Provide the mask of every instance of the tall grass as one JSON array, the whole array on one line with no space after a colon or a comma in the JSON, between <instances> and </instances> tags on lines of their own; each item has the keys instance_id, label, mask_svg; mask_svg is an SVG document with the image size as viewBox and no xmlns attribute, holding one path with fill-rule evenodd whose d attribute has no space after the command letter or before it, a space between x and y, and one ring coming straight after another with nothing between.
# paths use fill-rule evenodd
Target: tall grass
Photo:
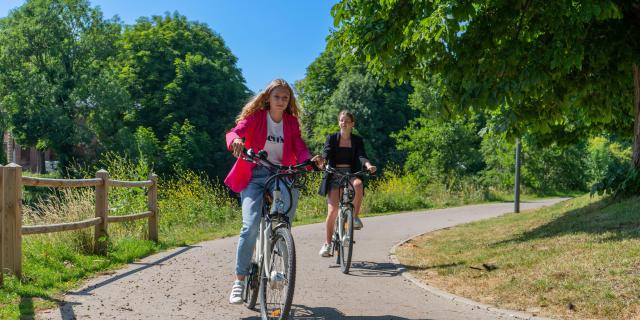
<instances>
[{"instance_id":1,"label":"tall grass","mask_svg":"<svg viewBox=\"0 0 640 320\"><path fill-rule=\"evenodd\" d=\"M238 230L241 219L240 210L237 201L229 195L227 189L203 176L190 171L183 171L174 179L161 180L159 188L160 234L163 240L175 244L202 240L216 236L223 236L231 234Z\"/></svg>"},{"instance_id":2,"label":"tall grass","mask_svg":"<svg viewBox=\"0 0 640 320\"><path fill-rule=\"evenodd\" d=\"M365 193L363 204L363 208L364 212L372 212L379 213L408 210L420 208L428 208L433 207L433 203L414 175L400 175L398 171L392 170L388 170L383 178L372 181L370 188Z\"/></svg>"},{"instance_id":3,"label":"tall grass","mask_svg":"<svg viewBox=\"0 0 640 320\"><path fill-rule=\"evenodd\" d=\"M462 186L457 190L453 190L442 184L421 182L416 175L401 173L398 169L388 168L385 172L384 176L371 182L363 202L363 212L368 213L382 213L431 208L437 208L490 201L501 201L508 197L505 193L488 188L471 178L467 178L458 185Z\"/></svg>"}]
</instances>

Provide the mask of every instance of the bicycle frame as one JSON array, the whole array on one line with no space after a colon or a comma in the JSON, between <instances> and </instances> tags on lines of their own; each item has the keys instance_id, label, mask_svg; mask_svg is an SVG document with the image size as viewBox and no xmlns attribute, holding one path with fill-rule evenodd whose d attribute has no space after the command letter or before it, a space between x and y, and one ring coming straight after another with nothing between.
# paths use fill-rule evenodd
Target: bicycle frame
<instances>
[{"instance_id":1,"label":"bicycle frame","mask_svg":"<svg viewBox=\"0 0 640 320\"><path fill-rule=\"evenodd\" d=\"M272 244L271 240L274 232L277 228L287 227L289 230L291 227L287 214L291 209L290 207L286 212L283 212L284 202L282 199L282 193L280 189L280 182L287 183L285 180L279 177L280 174L276 173L275 175L270 177L265 184L265 192L269 192L269 182L274 181L276 190L275 188L270 209L266 203L262 205L262 215L260 223L259 234L256 245L259 250L256 250L256 261L261 261L264 267L262 276L269 276L271 273L270 264L268 262L271 258L269 249ZM287 190L292 198L292 186L287 186ZM276 222L275 228L272 223ZM269 208L271 212L267 212L268 207ZM273 207L275 207L275 213L271 213L274 212Z\"/></svg>"},{"instance_id":2,"label":"bicycle frame","mask_svg":"<svg viewBox=\"0 0 640 320\"><path fill-rule=\"evenodd\" d=\"M368 172L362 171L355 173L343 173L331 167L327 167L326 172L339 176L339 188L341 192L339 199L339 206L335 224L334 225L332 247L332 252L337 252L336 259L336 263L340 264L342 272L347 274L350 268L353 246L355 242L353 238L353 223L355 212L353 201L355 197L355 188L351 182L351 178L356 177L362 178L368 176ZM345 242L345 232L349 235ZM347 225L345 230L345 222Z\"/></svg>"},{"instance_id":3,"label":"bicycle frame","mask_svg":"<svg viewBox=\"0 0 640 320\"><path fill-rule=\"evenodd\" d=\"M269 177L265 183L265 193L269 193L269 187L270 183L275 183L275 189L273 192L273 197L270 208L265 202L262 206L262 217L260 220L260 232L256 246L259 250L257 255L258 261L262 261L265 266L263 275L267 276L271 274L271 270L269 264L264 262L270 261L271 257L271 251L270 251L272 235L276 229L284 227L291 229L291 223L287 215L291 210L293 199L289 199L290 207L284 210L284 201L282 198L282 191L280 188L281 182L287 190L290 198L293 198L292 192L293 188L293 180L290 184L286 180L287 177L291 177L301 173L290 168L280 172L276 171L273 175Z\"/></svg>"},{"instance_id":4,"label":"bicycle frame","mask_svg":"<svg viewBox=\"0 0 640 320\"><path fill-rule=\"evenodd\" d=\"M359 171L355 173L343 173L338 171L334 168L327 166L326 171L332 174L335 174L341 176L340 179L339 188L341 189L342 193L339 200L339 204L340 208L350 206L353 210L353 200L355 196L355 189L351 181L351 178L356 177L361 179L370 175L368 171Z\"/></svg>"},{"instance_id":5,"label":"bicycle frame","mask_svg":"<svg viewBox=\"0 0 640 320\"><path fill-rule=\"evenodd\" d=\"M295 249L290 232L291 224L288 214L293 208L293 196L298 176L309 171L304 168L311 164L309 160L294 166L284 166L276 165L268 161L265 152L255 153L250 149L243 152L244 159L266 168L272 173L265 181L259 229L253 256L252 267L252 272L247 283L247 289L253 292L245 294L245 301L250 309L254 307L257 293L256 281L260 290L260 299L266 299L266 288L264 284L269 283L271 289L279 290L286 279L287 295L284 310L285 317L288 314L295 284ZM285 260L284 264L286 269L292 268L290 273L280 273L277 266L272 266L272 254L278 254ZM283 252L276 242L283 237L286 243ZM289 207L285 209L285 202L283 197L289 195ZM261 303L261 312L265 318L265 306ZM282 194L285 189L287 195Z\"/></svg>"}]
</instances>

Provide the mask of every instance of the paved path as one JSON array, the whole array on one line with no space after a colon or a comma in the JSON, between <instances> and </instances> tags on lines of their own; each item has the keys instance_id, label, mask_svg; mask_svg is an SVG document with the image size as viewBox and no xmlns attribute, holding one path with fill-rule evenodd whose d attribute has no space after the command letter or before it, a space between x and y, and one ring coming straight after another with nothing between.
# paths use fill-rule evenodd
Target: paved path
<instances>
[{"instance_id":1,"label":"paved path","mask_svg":"<svg viewBox=\"0 0 640 320\"><path fill-rule=\"evenodd\" d=\"M333 258L322 258L317 255L323 236L323 226L319 224L295 227L293 231L298 257L297 281L294 299L293 319L394 319L509 319L507 314L471 306L432 294L407 280L390 260L389 251L395 244L415 235L458 224L497 216L513 210L513 203L502 203L459 207L368 218L364 219L365 228L357 232L351 275L343 275ZM37 319L259 319L259 313L241 306L228 304L228 294L232 283L237 237L199 243L192 246L182 247L145 258L110 275L101 276L88 281L83 288L68 293L64 299L67 303L59 308L40 312ZM521 203L523 210L549 205L562 199Z\"/></svg>"}]
</instances>

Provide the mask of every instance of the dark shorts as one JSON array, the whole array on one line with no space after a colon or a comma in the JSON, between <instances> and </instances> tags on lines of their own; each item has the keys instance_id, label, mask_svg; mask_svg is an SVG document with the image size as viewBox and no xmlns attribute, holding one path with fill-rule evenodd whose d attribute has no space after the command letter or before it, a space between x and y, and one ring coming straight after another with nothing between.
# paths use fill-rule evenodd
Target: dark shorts
<instances>
[{"instance_id":1,"label":"dark shorts","mask_svg":"<svg viewBox=\"0 0 640 320\"><path fill-rule=\"evenodd\" d=\"M329 183L329 190L338 189L340 186L340 181L342 177L338 175L332 174ZM351 172L350 168L336 168L336 171L343 173L349 173Z\"/></svg>"}]
</instances>

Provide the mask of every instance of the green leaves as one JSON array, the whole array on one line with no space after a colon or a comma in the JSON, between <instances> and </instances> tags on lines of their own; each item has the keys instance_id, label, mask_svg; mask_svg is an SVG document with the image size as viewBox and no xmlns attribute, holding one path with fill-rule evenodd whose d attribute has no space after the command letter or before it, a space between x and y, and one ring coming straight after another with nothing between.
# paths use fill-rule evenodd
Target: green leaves
<instances>
[{"instance_id":1,"label":"green leaves","mask_svg":"<svg viewBox=\"0 0 640 320\"><path fill-rule=\"evenodd\" d=\"M113 105L114 99L93 90L97 88L106 89L110 81L107 67L110 59L115 53L115 40L119 35L120 26L117 21L104 20L99 10L90 8L87 1L75 0L33 0L14 10L0 22L0 107L11 119L13 133L21 144L29 146L45 146L53 148L63 161L69 156L80 156L78 145L85 145L84 152L91 153L93 132L99 125L89 122L93 119L104 118L97 114L112 107L119 108L121 104ZM108 89L112 93L118 91Z\"/></svg>"},{"instance_id":2,"label":"green leaves","mask_svg":"<svg viewBox=\"0 0 640 320\"><path fill-rule=\"evenodd\" d=\"M187 168L205 170L210 174L221 176L228 170L224 167L230 161L222 137L249 94L234 56L225 45L223 39L204 24L190 21L177 13L139 19L135 25L124 28L118 20L105 20L99 10L91 7L86 0L30 0L0 21L0 113L10 119L14 136L25 146L50 146L63 161L70 158L96 157L107 149L134 156L155 157L149 161L164 165L160 169L171 170L171 166L158 149L168 144L170 136L189 140L183 135L194 132L188 155L194 158L185 162ZM145 146L140 150L131 142L141 140Z\"/></svg>"},{"instance_id":3,"label":"green leaves","mask_svg":"<svg viewBox=\"0 0 640 320\"><path fill-rule=\"evenodd\" d=\"M382 84L370 75L363 73L357 65L349 67L343 64L336 64L336 53L332 48L328 48L308 67L306 78L296 84L303 110L302 122L303 126L303 132L311 150L320 151L327 135L339 131L338 124L338 115L341 110L348 110L354 113L356 120L355 131L364 137L367 153L371 160L382 167L387 163L401 164L404 160L404 155L396 149L393 139L389 136L391 132L401 130L415 114L407 105L407 98L411 89L409 85L404 84L393 87Z\"/></svg>"},{"instance_id":4,"label":"green leaves","mask_svg":"<svg viewBox=\"0 0 640 320\"><path fill-rule=\"evenodd\" d=\"M364 61L370 71L391 82L411 78L427 82L434 76L440 77L448 97L462 109L495 110L508 101L518 121L511 122L508 132L527 132L546 135L560 124L569 124L585 133L591 130L598 132L603 129L630 132L631 123L628 119L632 96L630 75L631 63L640 60L640 42L638 26L624 16L632 18L633 1L623 3L597 0L576 2L562 1L539 3L534 1L502 2L470 1L398 1L391 5L387 2L359 1L345 0L336 5L333 12L338 28L330 37L330 46L348 55L347 61ZM567 118L567 113L578 118ZM599 112L603 107L607 112Z\"/></svg>"},{"instance_id":5,"label":"green leaves","mask_svg":"<svg viewBox=\"0 0 640 320\"><path fill-rule=\"evenodd\" d=\"M416 173L420 178L429 182L443 183L449 188L461 188L456 184L462 177L477 174L484 166L484 162L479 152L481 137L477 135L477 127L480 123L479 119L459 119L447 121L435 118L431 119L423 117L411 121L410 125L392 136L397 140L398 149L408 152L408 157L404 168L409 172Z\"/></svg>"},{"instance_id":6,"label":"green leaves","mask_svg":"<svg viewBox=\"0 0 640 320\"><path fill-rule=\"evenodd\" d=\"M143 127L152 130L165 152L154 161L161 163L161 169L171 171L174 163L177 167L203 170L212 175L223 176L228 170L227 165L231 160L221 138L248 97L248 91L240 71L236 65L236 58L225 45L223 39L204 24L187 20L184 16L175 13L148 18L140 18L135 25L127 27L119 44L123 49L118 56L116 67L122 80L126 85L136 106L129 111L127 125L133 129ZM178 143L186 143L186 147L180 147ZM182 151L185 159L178 159Z\"/></svg>"}]
</instances>

